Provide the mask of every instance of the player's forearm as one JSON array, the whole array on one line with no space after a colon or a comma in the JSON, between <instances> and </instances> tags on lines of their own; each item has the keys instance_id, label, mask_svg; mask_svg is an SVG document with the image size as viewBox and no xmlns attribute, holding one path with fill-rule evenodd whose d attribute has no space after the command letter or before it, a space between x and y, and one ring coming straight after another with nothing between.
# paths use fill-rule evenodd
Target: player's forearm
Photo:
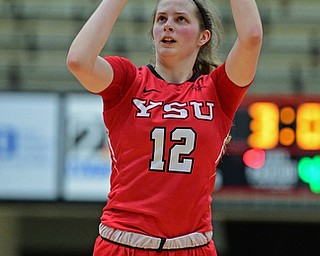
<instances>
[{"instance_id":1,"label":"player's forearm","mask_svg":"<svg viewBox=\"0 0 320 256\"><path fill-rule=\"evenodd\" d=\"M103 0L95 11L85 24L74 40L70 47L68 55L67 62L75 65L79 65L86 66L89 68L93 66L98 56L102 50L109 36L118 17L125 6L129 0Z\"/></svg>"},{"instance_id":2,"label":"player's forearm","mask_svg":"<svg viewBox=\"0 0 320 256\"><path fill-rule=\"evenodd\" d=\"M253 44L261 44L263 32L261 20L258 8L255 0L230 0L233 16L236 28L238 35L238 39L240 43L244 44L248 44L249 48Z\"/></svg>"}]
</instances>

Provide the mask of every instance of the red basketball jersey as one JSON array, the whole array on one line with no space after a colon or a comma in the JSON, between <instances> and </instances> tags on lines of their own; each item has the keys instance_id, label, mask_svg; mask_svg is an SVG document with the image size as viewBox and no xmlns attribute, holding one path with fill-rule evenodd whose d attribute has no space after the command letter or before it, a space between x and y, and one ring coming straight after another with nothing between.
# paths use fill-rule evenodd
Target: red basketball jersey
<instances>
[{"instance_id":1,"label":"red basketball jersey","mask_svg":"<svg viewBox=\"0 0 320 256\"><path fill-rule=\"evenodd\" d=\"M209 75L200 75L196 74L188 81L180 85L168 83L161 78L150 65L138 68L126 59L119 57L106 57L114 71L114 78L112 83L107 89L100 93L104 103L104 120L107 130L112 161L111 190L101 218L102 223L113 228L146 234L153 236L169 238L183 235L193 232L205 232L211 230L211 196L214 187L216 167L221 157L224 140L229 133L235 113L247 89L238 87L227 77L224 64Z\"/></svg>"}]
</instances>

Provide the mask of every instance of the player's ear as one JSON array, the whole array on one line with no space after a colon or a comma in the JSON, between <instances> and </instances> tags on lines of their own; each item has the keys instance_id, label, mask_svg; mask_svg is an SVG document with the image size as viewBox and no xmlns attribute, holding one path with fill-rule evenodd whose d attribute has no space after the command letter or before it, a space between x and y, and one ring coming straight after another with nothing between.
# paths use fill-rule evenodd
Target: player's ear
<instances>
[{"instance_id":1,"label":"player's ear","mask_svg":"<svg viewBox=\"0 0 320 256\"><path fill-rule=\"evenodd\" d=\"M211 32L209 30L205 30L202 32L201 33L199 41L199 45L201 46L205 45L208 41L210 41L211 36Z\"/></svg>"}]
</instances>

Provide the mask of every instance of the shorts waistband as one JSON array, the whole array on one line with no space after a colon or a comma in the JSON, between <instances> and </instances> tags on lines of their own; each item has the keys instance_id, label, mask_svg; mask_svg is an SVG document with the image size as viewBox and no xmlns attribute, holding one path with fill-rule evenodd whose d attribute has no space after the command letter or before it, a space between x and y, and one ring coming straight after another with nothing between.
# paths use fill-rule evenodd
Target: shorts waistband
<instances>
[{"instance_id":1,"label":"shorts waistband","mask_svg":"<svg viewBox=\"0 0 320 256\"><path fill-rule=\"evenodd\" d=\"M196 232L192 233L186 235L173 238L159 238L145 235L137 233L119 230L112 228L106 226L101 223L99 226L99 233L101 237L107 240L118 244L135 248L151 250L156 250L160 251L165 250L172 250L185 249L199 247L203 246L207 244L211 241L213 233L214 232L210 231L203 233Z\"/></svg>"}]
</instances>

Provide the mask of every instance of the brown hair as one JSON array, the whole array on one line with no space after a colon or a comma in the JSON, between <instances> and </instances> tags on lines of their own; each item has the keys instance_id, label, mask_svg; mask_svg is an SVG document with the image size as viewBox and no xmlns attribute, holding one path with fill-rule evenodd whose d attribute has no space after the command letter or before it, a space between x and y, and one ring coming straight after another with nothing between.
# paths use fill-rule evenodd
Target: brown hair
<instances>
[{"instance_id":1,"label":"brown hair","mask_svg":"<svg viewBox=\"0 0 320 256\"><path fill-rule=\"evenodd\" d=\"M222 28L221 20L217 10L209 0L190 0L194 2L197 7L196 14L200 23L200 28L202 31L209 30L211 34L210 40L204 45L200 49L196 61L194 65L194 70L198 71L201 74L208 74L221 64L218 52L221 40ZM157 6L153 13L152 17L154 22L157 10ZM151 30L151 36L152 34L152 28Z\"/></svg>"}]
</instances>

